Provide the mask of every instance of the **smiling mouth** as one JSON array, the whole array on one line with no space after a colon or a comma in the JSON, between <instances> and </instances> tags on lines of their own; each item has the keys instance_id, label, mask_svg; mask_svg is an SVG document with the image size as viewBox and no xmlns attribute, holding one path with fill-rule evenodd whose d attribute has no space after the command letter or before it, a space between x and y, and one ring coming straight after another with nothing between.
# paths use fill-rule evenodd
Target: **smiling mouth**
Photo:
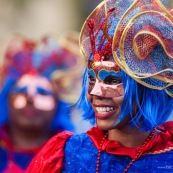
<instances>
[{"instance_id":1,"label":"smiling mouth","mask_svg":"<svg viewBox=\"0 0 173 173\"><path fill-rule=\"evenodd\" d=\"M114 111L117 109L114 107L97 107L95 108L98 113L101 114L106 114Z\"/></svg>"}]
</instances>

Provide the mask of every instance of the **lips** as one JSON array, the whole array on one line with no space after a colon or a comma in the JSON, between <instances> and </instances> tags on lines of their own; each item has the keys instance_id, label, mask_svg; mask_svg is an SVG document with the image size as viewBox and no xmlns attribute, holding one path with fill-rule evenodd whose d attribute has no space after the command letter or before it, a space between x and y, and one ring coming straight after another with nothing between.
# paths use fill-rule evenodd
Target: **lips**
<instances>
[{"instance_id":1,"label":"lips","mask_svg":"<svg viewBox=\"0 0 173 173\"><path fill-rule=\"evenodd\" d=\"M26 108L21 111L23 115L23 116L30 117L34 117L38 116L38 112L32 108Z\"/></svg>"}]
</instances>

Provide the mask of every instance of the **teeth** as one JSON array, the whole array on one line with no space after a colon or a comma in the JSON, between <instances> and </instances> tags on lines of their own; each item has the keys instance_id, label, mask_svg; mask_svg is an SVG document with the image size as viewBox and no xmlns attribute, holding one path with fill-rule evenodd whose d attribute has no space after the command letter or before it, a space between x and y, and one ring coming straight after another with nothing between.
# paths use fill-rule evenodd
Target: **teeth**
<instances>
[{"instance_id":1,"label":"teeth","mask_svg":"<svg viewBox=\"0 0 173 173\"><path fill-rule=\"evenodd\" d=\"M101 114L103 114L113 111L111 110L115 110L115 108L114 107L96 107L97 112Z\"/></svg>"}]
</instances>

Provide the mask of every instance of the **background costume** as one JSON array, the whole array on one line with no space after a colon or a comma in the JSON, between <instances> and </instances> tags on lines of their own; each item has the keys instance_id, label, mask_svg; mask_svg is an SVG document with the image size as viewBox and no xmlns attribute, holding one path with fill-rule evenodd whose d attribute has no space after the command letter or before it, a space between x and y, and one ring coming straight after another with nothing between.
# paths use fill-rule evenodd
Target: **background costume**
<instances>
[{"instance_id":1,"label":"background costume","mask_svg":"<svg viewBox=\"0 0 173 173\"><path fill-rule=\"evenodd\" d=\"M141 147L133 148L124 147L117 141L108 140L105 132L96 127L93 128L86 133L79 135L72 135L72 133L64 132L53 137L46 145L36 157L31 164L28 170L29 173L35 173L58 172L69 173L73 172L80 173L86 172L95 173L100 173L127 172L132 173L143 172L147 173L152 172L168 173L173 171L173 166L172 162L173 154L173 122L166 122L172 111L173 103L173 49L172 45L173 39L173 16L171 10L164 7L161 1L157 0L145 1L141 0L131 1L122 1L108 0L101 3L89 17L86 21L81 32L80 42L81 50L88 61L103 62L107 58L109 59L112 53L115 61L121 69L123 85L125 89L124 94L124 99L122 105L123 110L120 115L119 122L132 112L132 104L137 98L137 105L140 95L142 98L142 105L139 105L140 110L135 117L131 118L130 125L131 127L140 125L140 130L145 131L152 131ZM94 121L94 113L89 102L86 98L88 73L91 69L89 67L84 75L83 90L81 97L80 107L83 108L85 118ZM141 89L139 92L137 86Z\"/></svg>"},{"instance_id":2,"label":"background costume","mask_svg":"<svg viewBox=\"0 0 173 173\"><path fill-rule=\"evenodd\" d=\"M59 106L56 112L50 129L52 136L56 133L65 130L73 131L74 127L71 121L70 113L71 115L70 105L77 99L73 96L78 93L74 93L72 92L69 85L65 85L63 80L67 79L71 86L74 81L76 87L79 87L80 77L76 72L78 70L75 70L76 64L81 63L80 60L79 55L76 50L77 45L75 42L77 39L77 33L72 33L72 32L59 38L59 40L64 40L58 42L55 38L49 35L44 37L37 41L32 40L27 38L20 35L15 35L11 37L6 46L5 55L3 60L3 64L1 70L1 82L0 105L1 103L0 112L0 160L1 158L0 167L0 172L7 172L19 173L24 171L27 167L29 163L36 153L40 150L41 146L36 148L27 149L23 148L16 148L13 143L10 137L9 132L8 115L9 111L8 98L13 86L20 77L25 74L29 73L38 74L45 77L54 82L57 97L56 104ZM69 35L71 39L67 39ZM70 99L65 98L68 96ZM74 77L75 73L77 75ZM70 48L67 47L70 45Z\"/></svg>"}]
</instances>

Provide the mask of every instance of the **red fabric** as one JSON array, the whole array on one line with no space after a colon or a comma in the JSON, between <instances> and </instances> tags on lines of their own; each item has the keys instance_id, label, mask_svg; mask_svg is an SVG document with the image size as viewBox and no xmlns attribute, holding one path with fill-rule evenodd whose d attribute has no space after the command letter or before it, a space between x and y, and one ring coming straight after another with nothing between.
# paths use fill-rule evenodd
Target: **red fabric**
<instances>
[{"instance_id":1,"label":"red fabric","mask_svg":"<svg viewBox=\"0 0 173 173\"><path fill-rule=\"evenodd\" d=\"M170 147L171 148L172 148L173 151L173 121L169 122L168 122L164 124L161 126L160 127L162 131L163 132L161 132L156 136L155 136L152 147L150 150L150 152L162 152L167 149L168 151Z\"/></svg>"},{"instance_id":2,"label":"red fabric","mask_svg":"<svg viewBox=\"0 0 173 173\"><path fill-rule=\"evenodd\" d=\"M24 173L25 171L20 168L11 161L9 161L7 168L2 172L5 173Z\"/></svg>"},{"instance_id":3,"label":"red fabric","mask_svg":"<svg viewBox=\"0 0 173 173\"><path fill-rule=\"evenodd\" d=\"M61 133L59 133L48 141L48 142L39 153L38 153L29 166L26 172L29 173L60 173L63 167L64 150L64 146L68 138L73 135L73 133L65 131Z\"/></svg>"},{"instance_id":4,"label":"red fabric","mask_svg":"<svg viewBox=\"0 0 173 173\"><path fill-rule=\"evenodd\" d=\"M161 152L160 153L170 149L170 151L172 146L173 148L173 126L173 122L168 122L159 127L157 133L153 139L148 142L147 146L145 146L144 150L145 152L143 153L157 153ZM130 158L134 158L138 149L139 148L134 148L124 147L119 143L116 141L110 140L106 140L103 145L102 147L102 151L104 151L104 149L107 153L119 155L126 155L132 157ZM90 138L93 142L95 146L99 149L101 141L102 141L104 134L100 129L93 127L95 128L90 129L87 133Z\"/></svg>"}]
</instances>

